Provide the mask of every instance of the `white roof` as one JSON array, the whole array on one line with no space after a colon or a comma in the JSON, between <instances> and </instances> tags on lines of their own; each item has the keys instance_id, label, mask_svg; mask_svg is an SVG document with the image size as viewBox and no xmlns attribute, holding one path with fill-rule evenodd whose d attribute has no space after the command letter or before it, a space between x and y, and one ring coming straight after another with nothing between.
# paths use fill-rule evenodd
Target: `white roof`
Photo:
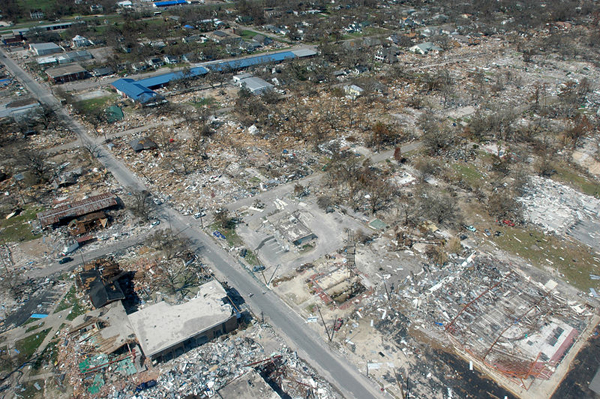
<instances>
[{"instance_id":1,"label":"white roof","mask_svg":"<svg viewBox=\"0 0 600 399\"><path fill-rule=\"evenodd\" d=\"M244 86L248 89L253 93L259 92L270 88L275 87L273 85L260 78L254 77L249 77L240 80L240 86Z\"/></svg>"},{"instance_id":2,"label":"white roof","mask_svg":"<svg viewBox=\"0 0 600 399\"><path fill-rule=\"evenodd\" d=\"M32 49L39 50L58 49L62 49L61 47L54 43L48 42L50 43L34 43L30 44L30 48Z\"/></svg>"},{"instance_id":3,"label":"white roof","mask_svg":"<svg viewBox=\"0 0 600 399\"><path fill-rule=\"evenodd\" d=\"M137 312L130 314L129 318L144 353L148 358L184 341L227 321L232 315L232 306L224 303L223 299L228 294L217 280L213 280L201 286L196 298L179 305L170 305L165 302L161 302L147 307Z\"/></svg>"}]
</instances>

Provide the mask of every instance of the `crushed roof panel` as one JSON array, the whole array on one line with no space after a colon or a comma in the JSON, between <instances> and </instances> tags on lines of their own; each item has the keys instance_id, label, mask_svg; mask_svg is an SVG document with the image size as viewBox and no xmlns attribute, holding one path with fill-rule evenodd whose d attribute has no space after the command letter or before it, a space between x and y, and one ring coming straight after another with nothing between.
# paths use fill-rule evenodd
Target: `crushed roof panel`
<instances>
[{"instance_id":1,"label":"crushed roof panel","mask_svg":"<svg viewBox=\"0 0 600 399\"><path fill-rule=\"evenodd\" d=\"M81 201L77 201L46 211L38 213L37 216L43 228L44 227L57 223L65 219L73 218L104 209L117 205L117 196L111 193L106 193L94 196L93 196Z\"/></svg>"}]
</instances>

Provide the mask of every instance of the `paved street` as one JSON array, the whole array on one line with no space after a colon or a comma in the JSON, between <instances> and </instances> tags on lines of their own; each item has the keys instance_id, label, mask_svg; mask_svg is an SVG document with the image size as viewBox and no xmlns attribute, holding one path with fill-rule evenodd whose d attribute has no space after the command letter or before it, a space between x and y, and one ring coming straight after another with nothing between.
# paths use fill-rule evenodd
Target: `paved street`
<instances>
[{"instance_id":1,"label":"paved street","mask_svg":"<svg viewBox=\"0 0 600 399\"><path fill-rule=\"evenodd\" d=\"M270 323L286 337L293 348L347 397L361 399L373 398L382 396L374 384L359 372L354 366L350 365L336 353L327 349L320 337L305 325L304 321L279 298L268 290L261 294L265 289L240 267L232 257L193 224L191 218L185 218L166 205L161 205L158 210L159 215L169 219L174 230L186 235L193 240L202 256L214 265L216 274L225 279L243 295L255 313L259 315L262 310ZM89 136L82 125L70 117L48 90L36 82L23 70L5 55L2 50L2 61L30 92L42 102L55 107L60 118L76 133L84 143L99 145L100 141ZM145 185L105 148L101 145L98 159L126 189L142 190L146 189ZM250 298L249 293L256 294Z\"/></svg>"}]
</instances>

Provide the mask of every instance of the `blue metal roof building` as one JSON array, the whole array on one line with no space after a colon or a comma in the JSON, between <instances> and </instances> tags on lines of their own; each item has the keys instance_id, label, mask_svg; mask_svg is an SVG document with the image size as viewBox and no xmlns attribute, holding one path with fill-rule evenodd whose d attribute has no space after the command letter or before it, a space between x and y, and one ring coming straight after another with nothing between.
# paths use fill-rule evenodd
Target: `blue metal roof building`
<instances>
[{"instance_id":1,"label":"blue metal roof building","mask_svg":"<svg viewBox=\"0 0 600 399\"><path fill-rule=\"evenodd\" d=\"M115 89L121 94L126 96L139 103L144 104L148 104L152 102L158 98L158 94L152 90L145 87L132 79L120 79L116 81L112 84Z\"/></svg>"},{"instance_id":2,"label":"blue metal roof building","mask_svg":"<svg viewBox=\"0 0 600 399\"><path fill-rule=\"evenodd\" d=\"M166 7L171 6L188 4L189 3L185 0L171 0L169 1L164 1L154 2L153 6L157 8L160 7Z\"/></svg>"},{"instance_id":3,"label":"blue metal roof building","mask_svg":"<svg viewBox=\"0 0 600 399\"><path fill-rule=\"evenodd\" d=\"M280 62L284 60L296 58L296 55L290 51L286 51L278 53L262 55L240 59L219 62L207 65L206 66L213 71L236 70L246 68L252 66L264 64L272 62Z\"/></svg>"},{"instance_id":4,"label":"blue metal roof building","mask_svg":"<svg viewBox=\"0 0 600 399\"><path fill-rule=\"evenodd\" d=\"M119 79L113 83L113 87L120 93L132 99L137 102L148 105L163 99L151 89L162 87L173 81L187 77L182 70L177 72L172 72L136 81L132 79ZM243 69L252 66L284 61L290 59L307 57L317 54L312 50L300 50L298 51L285 51L277 53L260 55L246 58L227 61L216 62L197 67L191 68L188 76L195 77L206 75L210 71L220 72L221 71L233 71Z\"/></svg>"},{"instance_id":5,"label":"blue metal roof building","mask_svg":"<svg viewBox=\"0 0 600 399\"><path fill-rule=\"evenodd\" d=\"M147 88L157 88L162 87L173 81L185 78L186 77L196 77L204 75L208 73L207 69L203 67L194 67L196 68L191 68L189 74L186 76L183 71L174 72L139 80L136 83Z\"/></svg>"}]
</instances>

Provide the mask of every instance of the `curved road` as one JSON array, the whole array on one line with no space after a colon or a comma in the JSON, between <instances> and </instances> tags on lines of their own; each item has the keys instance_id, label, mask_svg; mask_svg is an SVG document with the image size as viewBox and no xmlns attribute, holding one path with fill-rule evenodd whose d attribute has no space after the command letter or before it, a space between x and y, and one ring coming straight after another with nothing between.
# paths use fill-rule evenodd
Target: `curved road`
<instances>
[{"instance_id":1,"label":"curved road","mask_svg":"<svg viewBox=\"0 0 600 399\"><path fill-rule=\"evenodd\" d=\"M363 375L353 366L349 364L338 354L329 350L324 344L322 339L292 310L277 296L263 287L238 265L237 261L233 258L208 236L191 223L192 219L184 217L166 205L161 205L158 209L159 215L169 219L174 230L189 237L196 244L202 255L214 265L215 273L220 275L240 292L254 311L260 308L271 324L287 338L292 347L334 386L348 398L365 399L382 397L381 392ZM91 138L84 127L70 116L51 93L33 79L0 49L0 59L20 82L41 102L55 108L57 113L67 126L77 133L83 144L98 146L97 158L124 187L135 190L147 189L144 184L103 146L101 146L100 139Z\"/></svg>"}]
</instances>

